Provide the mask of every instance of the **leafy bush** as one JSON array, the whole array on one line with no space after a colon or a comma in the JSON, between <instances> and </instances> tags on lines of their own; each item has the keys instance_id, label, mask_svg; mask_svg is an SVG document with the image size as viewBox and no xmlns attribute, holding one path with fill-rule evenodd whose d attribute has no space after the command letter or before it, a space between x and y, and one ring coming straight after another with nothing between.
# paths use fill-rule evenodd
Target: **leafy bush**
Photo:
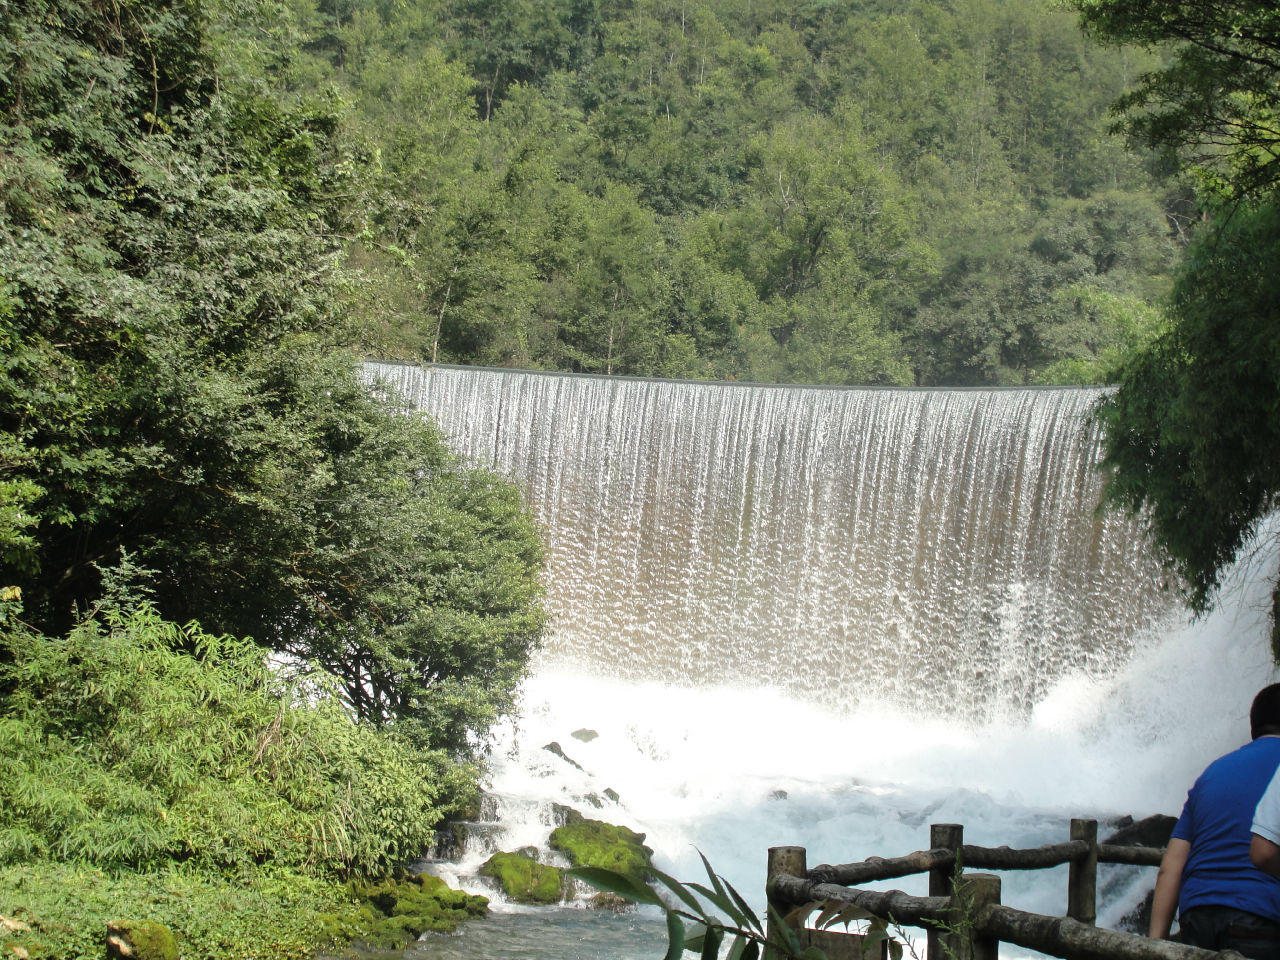
<instances>
[{"instance_id":1,"label":"leafy bush","mask_svg":"<svg viewBox=\"0 0 1280 960\"><path fill-rule=\"evenodd\" d=\"M446 765L442 757L409 747L390 732L355 722L328 688L313 681L304 688L271 671L255 644L166 622L145 602L130 613L108 612L81 624L63 639L14 628L0 638L0 863L48 857L112 868L150 868L176 859L219 870L273 864L323 875L383 873L423 848L440 813L433 806Z\"/></svg>"}]
</instances>

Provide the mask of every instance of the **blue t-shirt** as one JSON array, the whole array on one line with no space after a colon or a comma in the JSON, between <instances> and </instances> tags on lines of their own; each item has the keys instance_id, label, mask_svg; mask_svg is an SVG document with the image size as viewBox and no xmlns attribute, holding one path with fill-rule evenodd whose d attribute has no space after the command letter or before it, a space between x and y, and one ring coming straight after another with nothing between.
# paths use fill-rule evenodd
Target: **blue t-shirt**
<instances>
[{"instance_id":1,"label":"blue t-shirt","mask_svg":"<svg viewBox=\"0 0 1280 960\"><path fill-rule=\"evenodd\" d=\"M1190 842L1190 853L1182 875L1179 903L1179 913L1192 907L1208 905L1230 906L1280 922L1280 881L1253 867L1249 858L1251 827L1258 802L1280 765L1280 737L1261 737L1211 763L1192 786L1172 836Z\"/></svg>"}]
</instances>

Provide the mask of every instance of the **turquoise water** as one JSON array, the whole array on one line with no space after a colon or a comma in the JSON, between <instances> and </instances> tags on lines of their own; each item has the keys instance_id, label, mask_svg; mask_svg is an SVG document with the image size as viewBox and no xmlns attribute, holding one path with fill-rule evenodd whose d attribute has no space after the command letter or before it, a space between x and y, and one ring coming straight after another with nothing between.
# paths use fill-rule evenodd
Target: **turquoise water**
<instances>
[{"instance_id":1,"label":"turquoise water","mask_svg":"<svg viewBox=\"0 0 1280 960\"><path fill-rule=\"evenodd\" d=\"M471 922L455 935L429 935L412 946L402 955L406 960L659 960L666 952L665 923L658 913L636 912L621 914L595 910L551 908L537 912L495 913Z\"/></svg>"}]
</instances>

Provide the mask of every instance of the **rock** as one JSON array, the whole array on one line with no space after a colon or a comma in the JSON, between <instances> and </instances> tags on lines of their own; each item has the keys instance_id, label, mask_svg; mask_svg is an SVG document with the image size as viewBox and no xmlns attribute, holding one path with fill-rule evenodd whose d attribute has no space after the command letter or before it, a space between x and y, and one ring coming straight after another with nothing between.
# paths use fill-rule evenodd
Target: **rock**
<instances>
[{"instance_id":1,"label":"rock","mask_svg":"<svg viewBox=\"0 0 1280 960\"><path fill-rule=\"evenodd\" d=\"M651 862L653 851L642 844L646 836L624 827L584 818L557 828L550 834L549 847L564 853L574 866L590 866L612 870L638 883L646 883L652 875Z\"/></svg>"},{"instance_id":2,"label":"rock","mask_svg":"<svg viewBox=\"0 0 1280 960\"><path fill-rule=\"evenodd\" d=\"M596 731L583 728L575 731L570 735L581 742L588 743L597 738L598 734Z\"/></svg>"},{"instance_id":3,"label":"rock","mask_svg":"<svg viewBox=\"0 0 1280 960\"><path fill-rule=\"evenodd\" d=\"M561 804L553 803L551 807L551 815L552 825L558 827L581 822L585 819L580 812L568 806Z\"/></svg>"},{"instance_id":4,"label":"rock","mask_svg":"<svg viewBox=\"0 0 1280 960\"><path fill-rule=\"evenodd\" d=\"M114 920L107 923L106 954L109 960L177 960L179 955L176 941L172 932L164 925L150 921Z\"/></svg>"},{"instance_id":5,"label":"rock","mask_svg":"<svg viewBox=\"0 0 1280 960\"><path fill-rule=\"evenodd\" d=\"M479 868L479 874L496 879L506 897L513 902L528 904L552 904L561 902L565 895L565 879L563 871L557 868L539 863L524 850L516 853L496 853Z\"/></svg>"},{"instance_id":6,"label":"rock","mask_svg":"<svg viewBox=\"0 0 1280 960\"><path fill-rule=\"evenodd\" d=\"M566 755L558 742L555 741L543 746L543 749L555 755L580 771L584 769L576 762Z\"/></svg>"},{"instance_id":7,"label":"rock","mask_svg":"<svg viewBox=\"0 0 1280 960\"><path fill-rule=\"evenodd\" d=\"M1135 822L1131 817L1125 817L1116 822L1117 829L1100 842L1106 844L1153 847L1158 848L1166 847L1176 822L1176 817L1156 814ZM1116 927L1122 931L1145 934L1149 925L1153 893L1153 889L1117 922ZM1151 876L1154 883L1154 872Z\"/></svg>"},{"instance_id":8,"label":"rock","mask_svg":"<svg viewBox=\"0 0 1280 960\"><path fill-rule=\"evenodd\" d=\"M606 798L616 804L620 802L620 796L616 791L611 788L606 788L603 792Z\"/></svg>"},{"instance_id":9,"label":"rock","mask_svg":"<svg viewBox=\"0 0 1280 960\"><path fill-rule=\"evenodd\" d=\"M783 789L774 789L768 796L769 801L776 801L787 800L789 796L787 791Z\"/></svg>"},{"instance_id":10,"label":"rock","mask_svg":"<svg viewBox=\"0 0 1280 960\"><path fill-rule=\"evenodd\" d=\"M1123 824L1108 837L1099 842L1106 844L1141 846L1163 848L1167 846L1177 818L1167 815L1155 814L1136 822L1129 818L1129 823Z\"/></svg>"},{"instance_id":11,"label":"rock","mask_svg":"<svg viewBox=\"0 0 1280 960\"><path fill-rule=\"evenodd\" d=\"M355 918L321 915L319 919L323 933L334 940L363 943L379 949L401 950L427 932L452 933L466 920L487 913L488 899L451 889L439 878L425 873L374 884L357 884L352 887L353 894L364 901Z\"/></svg>"},{"instance_id":12,"label":"rock","mask_svg":"<svg viewBox=\"0 0 1280 960\"><path fill-rule=\"evenodd\" d=\"M607 910L620 913L633 911L637 908L635 904L618 895L606 892L601 892L590 898L587 903L589 909L602 910Z\"/></svg>"},{"instance_id":13,"label":"rock","mask_svg":"<svg viewBox=\"0 0 1280 960\"><path fill-rule=\"evenodd\" d=\"M454 861L459 860L468 852L488 853L497 852L506 832L506 827L500 823L465 821L448 821L436 831L434 844L428 851L428 856L432 859Z\"/></svg>"}]
</instances>

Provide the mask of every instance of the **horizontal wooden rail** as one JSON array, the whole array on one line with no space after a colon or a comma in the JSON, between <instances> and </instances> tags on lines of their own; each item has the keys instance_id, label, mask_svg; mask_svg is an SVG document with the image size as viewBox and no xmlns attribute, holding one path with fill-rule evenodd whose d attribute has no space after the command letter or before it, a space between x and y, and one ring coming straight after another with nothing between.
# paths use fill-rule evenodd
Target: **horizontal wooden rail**
<instances>
[{"instance_id":1,"label":"horizontal wooden rail","mask_svg":"<svg viewBox=\"0 0 1280 960\"><path fill-rule=\"evenodd\" d=\"M937 870L952 870L957 856L950 850L939 848L916 852L895 858L873 857L858 863L818 866L809 871L809 877L820 882L854 886L865 883L887 880ZM1085 842L1077 840L1031 848L1017 849L1006 846L991 848L966 844L961 849L960 860L963 867L986 870L1025 870L1050 868L1087 856L1091 847ZM1101 844L1097 846L1099 862L1146 866L1158 866L1164 852L1157 848Z\"/></svg>"},{"instance_id":2,"label":"horizontal wooden rail","mask_svg":"<svg viewBox=\"0 0 1280 960\"><path fill-rule=\"evenodd\" d=\"M773 877L766 891L772 901L793 907L815 902L828 901L854 904L878 916L892 918L897 924L922 925L945 916L951 902L950 897L926 897L912 896L897 890L885 891L869 890L829 883L822 883L791 876L782 875Z\"/></svg>"},{"instance_id":3,"label":"horizontal wooden rail","mask_svg":"<svg viewBox=\"0 0 1280 960\"><path fill-rule=\"evenodd\" d=\"M1099 861L1108 863L1147 866L1159 866L1165 850L1159 848L1110 844L1099 844L1098 850Z\"/></svg>"}]
</instances>

